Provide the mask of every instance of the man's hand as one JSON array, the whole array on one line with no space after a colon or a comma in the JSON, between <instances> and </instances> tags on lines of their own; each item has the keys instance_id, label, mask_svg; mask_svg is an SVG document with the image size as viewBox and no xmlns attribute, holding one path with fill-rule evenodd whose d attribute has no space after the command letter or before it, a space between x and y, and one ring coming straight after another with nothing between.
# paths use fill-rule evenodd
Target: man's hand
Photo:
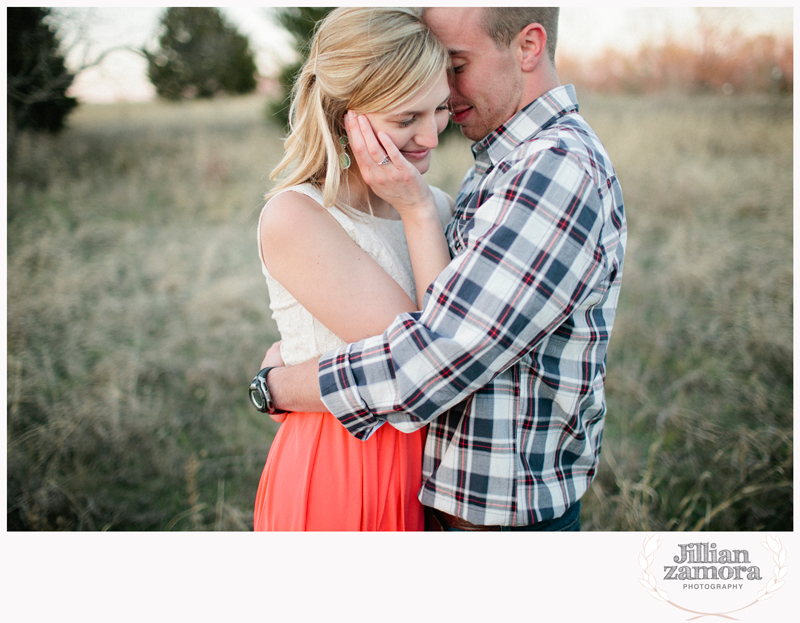
<instances>
[{"instance_id":1,"label":"man's hand","mask_svg":"<svg viewBox=\"0 0 800 623\"><path fill-rule=\"evenodd\" d=\"M260 370L266 367L281 367L285 365L280 354L280 346L283 341L278 341L270 346L262 362Z\"/></svg>"}]
</instances>

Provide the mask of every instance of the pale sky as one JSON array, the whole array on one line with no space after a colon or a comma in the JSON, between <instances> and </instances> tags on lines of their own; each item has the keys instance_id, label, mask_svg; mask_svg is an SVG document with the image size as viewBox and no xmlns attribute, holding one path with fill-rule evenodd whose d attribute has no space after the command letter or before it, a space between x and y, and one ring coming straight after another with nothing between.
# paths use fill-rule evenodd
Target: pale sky
<instances>
[{"instance_id":1,"label":"pale sky","mask_svg":"<svg viewBox=\"0 0 800 623\"><path fill-rule=\"evenodd\" d=\"M701 11L705 11L707 18L719 20L725 30L737 28L745 34L771 33L783 36L792 34L794 17L792 7L766 8L708 8L699 10L691 7L662 8L640 7L565 7L561 11L558 43L560 52L572 56L594 56L608 47L632 52L644 41L658 42L668 38L690 41L696 30ZM85 44L74 46L67 60L74 68L115 46L141 47L154 40L163 7L142 6L134 8L109 7L87 8L56 8L67 19L66 44L78 35ZM125 100L146 100L154 97L154 90L146 76L146 61L132 52L119 51L111 53L100 66L79 73L71 93L86 101L107 102ZM250 41L257 58L259 69L264 75L274 75L276 63L291 56L290 37L269 18L270 7L237 6L221 8L223 13Z\"/></svg>"}]
</instances>

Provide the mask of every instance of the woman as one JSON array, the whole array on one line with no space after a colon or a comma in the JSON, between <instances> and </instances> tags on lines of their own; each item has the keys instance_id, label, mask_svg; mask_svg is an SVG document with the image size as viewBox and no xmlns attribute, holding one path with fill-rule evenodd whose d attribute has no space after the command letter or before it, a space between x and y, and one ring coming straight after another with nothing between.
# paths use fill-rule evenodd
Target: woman
<instances>
[{"instance_id":1,"label":"woman","mask_svg":"<svg viewBox=\"0 0 800 623\"><path fill-rule=\"evenodd\" d=\"M452 212L453 199L421 180L448 119L447 53L412 9L338 8L320 23L293 93L290 134L285 143L286 154L271 176L291 170L268 196L259 224L259 246L274 316L281 334L280 359L291 366L348 343L382 333L399 313L417 311L426 288L450 260L442 229ZM406 435L385 424L364 442L353 438L330 413L287 414L272 445L258 489L254 517L254 530L423 530L423 508L418 501L425 430ZM405 181L403 196L379 196L368 184L378 187L388 178Z\"/></svg>"}]
</instances>

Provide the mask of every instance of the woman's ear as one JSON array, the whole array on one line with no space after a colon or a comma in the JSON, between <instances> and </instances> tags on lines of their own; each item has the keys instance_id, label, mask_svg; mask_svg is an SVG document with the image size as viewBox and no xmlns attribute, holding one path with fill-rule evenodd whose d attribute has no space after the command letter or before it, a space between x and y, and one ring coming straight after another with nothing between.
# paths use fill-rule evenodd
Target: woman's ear
<instances>
[{"instance_id":1,"label":"woman's ear","mask_svg":"<svg viewBox=\"0 0 800 623\"><path fill-rule=\"evenodd\" d=\"M542 25L538 23L532 23L523 28L518 35L520 62L522 70L528 72L533 71L539 64L541 60L548 58L546 49L547 37L546 31Z\"/></svg>"}]
</instances>

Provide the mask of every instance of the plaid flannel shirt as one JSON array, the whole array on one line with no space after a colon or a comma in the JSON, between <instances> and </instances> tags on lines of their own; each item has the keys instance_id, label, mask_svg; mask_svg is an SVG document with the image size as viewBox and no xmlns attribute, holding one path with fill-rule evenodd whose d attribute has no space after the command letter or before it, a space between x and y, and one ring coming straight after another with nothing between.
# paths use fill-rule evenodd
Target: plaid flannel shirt
<instances>
[{"instance_id":1,"label":"plaid flannel shirt","mask_svg":"<svg viewBox=\"0 0 800 623\"><path fill-rule=\"evenodd\" d=\"M354 436L365 440L385 421L405 432L429 425L423 466L422 503L481 525L526 525L558 517L588 489L598 464L605 413L604 388L606 353L619 293L627 231L621 191L612 163L595 133L579 114L573 87L569 84L546 93L472 148L476 163L464 179L446 235L454 259L428 289L422 311L399 316L384 334L328 353L319 362L319 383L324 404Z\"/></svg>"}]
</instances>

